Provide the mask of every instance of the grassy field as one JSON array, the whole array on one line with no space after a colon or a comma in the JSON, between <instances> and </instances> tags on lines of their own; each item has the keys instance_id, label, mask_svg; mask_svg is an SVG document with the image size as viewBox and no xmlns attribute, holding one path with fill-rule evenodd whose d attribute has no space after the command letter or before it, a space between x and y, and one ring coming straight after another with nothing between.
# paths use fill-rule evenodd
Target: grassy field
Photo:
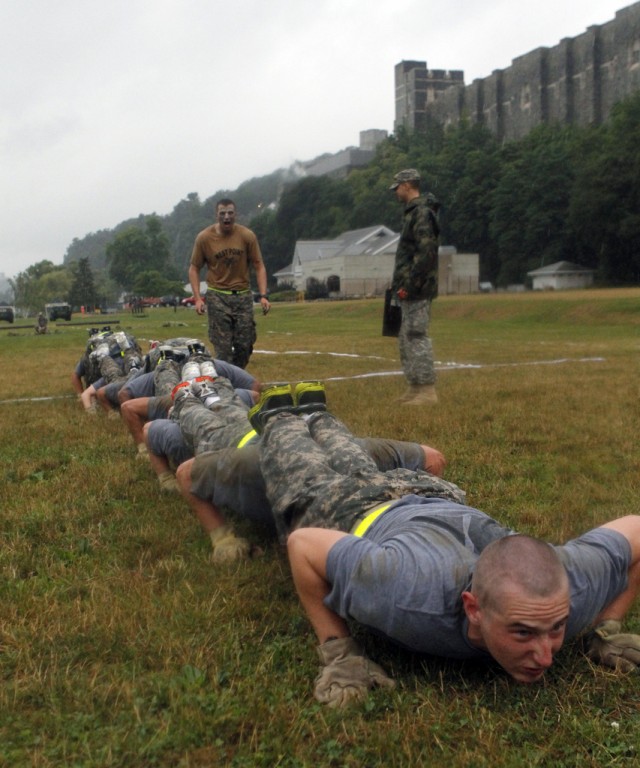
<instances>
[{"instance_id":1,"label":"grassy field","mask_svg":"<svg viewBox=\"0 0 640 768\"><path fill-rule=\"evenodd\" d=\"M148 467L134 460L134 447L119 420L86 417L70 390L69 376L85 345L88 326L58 323L42 338L28 329L0 330L0 415L2 424L0 590L0 766L486 766L636 766L640 758L640 690L637 676L621 677L590 664L573 644L564 648L542 685L519 687L495 669L412 655L360 633L369 654L398 680L396 691L376 691L364 705L339 713L318 705L310 695L318 665L312 635L295 597L285 555L274 541L261 542L265 554L247 563L215 569L209 561L210 545L180 499L161 495ZM559 541L613 518L638 511L640 452L638 448L640 321L640 290L442 297L434 304L432 333L439 374L440 403L434 408L398 410L392 400L403 387L395 340L380 336L382 302L373 300L280 305L257 319L259 340L249 369L263 381L326 379L330 407L357 433L417 440L437 446L448 456L447 478L466 488L469 502L524 532ZM190 310L155 309L143 317L121 315L119 327L135 334L145 350L148 339L190 335L206 338L206 325ZM629 616L629 628L640 633L640 606Z\"/></svg>"}]
</instances>

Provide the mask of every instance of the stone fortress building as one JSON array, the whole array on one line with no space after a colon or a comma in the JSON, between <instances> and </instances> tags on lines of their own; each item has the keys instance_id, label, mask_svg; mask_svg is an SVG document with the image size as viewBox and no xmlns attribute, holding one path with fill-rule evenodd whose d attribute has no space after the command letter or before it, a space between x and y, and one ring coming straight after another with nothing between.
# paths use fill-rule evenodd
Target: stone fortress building
<instances>
[{"instance_id":1,"label":"stone fortress building","mask_svg":"<svg viewBox=\"0 0 640 768\"><path fill-rule=\"evenodd\" d=\"M614 104L640 90L640 1L618 11L612 21L591 27L577 37L564 39L554 48L541 47L514 59L510 67L495 71L488 77L474 80L471 85L465 85L463 71L429 70L425 61L403 61L395 66L395 130L401 127L418 132L427 132L430 120L446 126L456 124L463 119L486 126L501 141L522 139L529 131L540 124L597 125L606 121Z\"/></svg>"}]
</instances>

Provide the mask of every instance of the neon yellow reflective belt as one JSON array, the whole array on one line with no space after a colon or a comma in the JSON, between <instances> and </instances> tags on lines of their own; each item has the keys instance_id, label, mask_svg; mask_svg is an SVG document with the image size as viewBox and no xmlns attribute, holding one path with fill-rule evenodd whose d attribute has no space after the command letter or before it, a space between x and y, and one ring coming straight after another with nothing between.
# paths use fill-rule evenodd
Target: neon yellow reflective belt
<instances>
[{"instance_id":1,"label":"neon yellow reflective belt","mask_svg":"<svg viewBox=\"0 0 640 768\"><path fill-rule=\"evenodd\" d=\"M216 288L210 287L208 289L222 294L231 295L241 294L248 293L251 289L233 290L220 289Z\"/></svg>"},{"instance_id":2,"label":"neon yellow reflective belt","mask_svg":"<svg viewBox=\"0 0 640 768\"><path fill-rule=\"evenodd\" d=\"M387 510L396 501L392 501L375 508L364 517L352 530L352 534L359 537L362 537L375 520Z\"/></svg>"},{"instance_id":3,"label":"neon yellow reflective belt","mask_svg":"<svg viewBox=\"0 0 640 768\"><path fill-rule=\"evenodd\" d=\"M246 434L242 438L237 445L237 448L242 448L251 440L258 435L256 431L252 429L251 431Z\"/></svg>"}]
</instances>

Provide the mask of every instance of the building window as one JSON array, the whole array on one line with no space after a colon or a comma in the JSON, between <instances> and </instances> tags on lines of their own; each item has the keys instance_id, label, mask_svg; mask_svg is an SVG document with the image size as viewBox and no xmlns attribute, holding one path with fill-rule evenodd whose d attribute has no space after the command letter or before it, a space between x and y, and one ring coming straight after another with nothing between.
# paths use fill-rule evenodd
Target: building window
<instances>
[{"instance_id":1,"label":"building window","mask_svg":"<svg viewBox=\"0 0 640 768\"><path fill-rule=\"evenodd\" d=\"M640 65L640 40L635 40L630 48L629 55L629 64L631 69L637 69Z\"/></svg>"},{"instance_id":2,"label":"building window","mask_svg":"<svg viewBox=\"0 0 640 768\"><path fill-rule=\"evenodd\" d=\"M525 85L521 90L520 97L520 105L521 109L529 109L531 106L531 90L529 85Z\"/></svg>"},{"instance_id":3,"label":"building window","mask_svg":"<svg viewBox=\"0 0 640 768\"><path fill-rule=\"evenodd\" d=\"M327 288L330 293L340 293L340 277L337 275L330 275L327 279Z\"/></svg>"}]
</instances>

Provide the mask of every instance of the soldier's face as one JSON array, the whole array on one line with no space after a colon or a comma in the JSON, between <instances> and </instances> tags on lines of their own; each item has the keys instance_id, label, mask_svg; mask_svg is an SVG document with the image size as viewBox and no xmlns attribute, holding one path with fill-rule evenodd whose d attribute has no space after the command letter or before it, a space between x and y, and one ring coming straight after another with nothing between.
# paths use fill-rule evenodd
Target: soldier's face
<instances>
[{"instance_id":1,"label":"soldier's face","mask_svg":"<svg viewBox=\"0 0 640 768\"><path fill-rule=\"evenodd\" d=\"M236 214L234 205L223 205L217 207L217 219L220 230L224 233L229 233L233 229Z\"/></svg>"},{"instance_id":2,"label":"soldier's face","mask_svg":"<svg viewBox=\"0 0 640 768\"><path fill-rule=\"evenodd\" d=\"M399 202L407 202L408 198L407 196L410 188L408 182L402 182L396 187L395 191L396 197Z\"/></svg>"},{"instance_id":3,"label":"soldier's face","mask_svg":"<svg viewBox=\"0 0 640 768\"><path fill-rule=\"evenodd\" d=\"M471 626L479 633L480 646L485 648L502 667L519 683L532 683L538 681L552 664L554 655L558 652L563 643L570 606L568 588L562 588L556 593L547 597L533 597L520 589L515 587L503 590L500 608L495 610L481 609L476 600L475 607L466 599L465 610Z\"/></svg>"}]
</instances>

